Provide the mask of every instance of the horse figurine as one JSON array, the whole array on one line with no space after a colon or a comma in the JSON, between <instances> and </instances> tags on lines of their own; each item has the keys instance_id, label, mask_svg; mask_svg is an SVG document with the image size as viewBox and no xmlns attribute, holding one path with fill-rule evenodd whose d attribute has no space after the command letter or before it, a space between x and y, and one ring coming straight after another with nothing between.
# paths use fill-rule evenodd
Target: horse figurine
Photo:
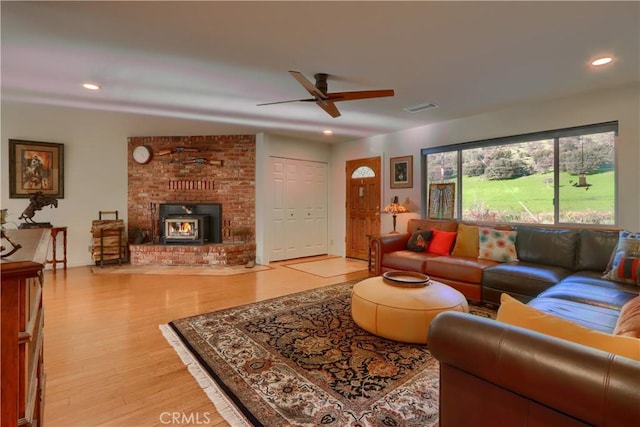
<instances>
[{"instance_id":1,"label":"horse figurine","mask_svg":"<svg viewBox=\"0 0 640 427\"><path fill-rule=\"evenodd\" d=\"M24 219L26 223L30 223L35 224L32 218L33 218L36 212L46 206L50 206L53 208L58 208L58 200L55 198L50 196L44 195L42 191L39 191L35 193L30 195L30 203L20 216L19 219Z\"/></svg>"},{"instance_id":2,"label":"horse figurine","mask_svg":"<svg viewBox=\"0 0 640 427\"><path fill-rule=\"evenodd\" d=\"M10 239L10 237L5 234L5 230L4 225L6 222L7 213L7 209L0 209L0 239L4 239L12 245L12 249L9 249L4 246L0 245L0 257L3 258L7 257L11 255L21 248L21 245L14 242Z\"/></svg>"}]
</instances>

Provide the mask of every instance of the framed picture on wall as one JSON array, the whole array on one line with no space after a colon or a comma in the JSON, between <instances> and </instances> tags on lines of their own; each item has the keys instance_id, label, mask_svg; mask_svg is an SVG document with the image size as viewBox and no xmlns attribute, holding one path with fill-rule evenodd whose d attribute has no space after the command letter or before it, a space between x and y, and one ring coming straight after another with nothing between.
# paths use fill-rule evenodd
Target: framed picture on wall
<instances>
[{"instance_id":1,"label":"framed picture on wall","mask_svg":"<svg viewBox=\"0 0 640 427\"><path fill-rule=\"evenodd\" d=\"M403 156L401 157L395 157L390 159L391 188L413 188L413 156Z\"/></svg>"},{"instance_id":2,"label":"framed picture on wall","mask_svg":"<svg viewBox=\"0 0 640 427\"><path fill-rule=\"evenodd\" d=\"M428 215L428 219L452 219L454 215L455 203L455 183L437 183L429 185L429 192Z\"/></svg>"},{"instance_id":3,"label":"framed picture on wall","mask_svg":"<svg viewBox=\"0 0 640 427\"><path fill-rule=\"evenodd\" d=\"M45 195L57 198L64 198L64 144L9 139L9 170L10 198L29 198L31 194L40 191Z\"/></svg>"}]
</instances>

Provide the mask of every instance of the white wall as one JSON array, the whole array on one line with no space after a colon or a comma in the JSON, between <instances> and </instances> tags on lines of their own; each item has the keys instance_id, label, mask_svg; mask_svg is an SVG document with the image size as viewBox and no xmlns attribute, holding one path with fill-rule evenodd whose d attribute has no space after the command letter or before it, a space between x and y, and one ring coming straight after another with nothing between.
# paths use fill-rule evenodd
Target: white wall
<instances>
[{"instance_id":1,"label":"white wall","mask_svg":"<svg viewBox=\"0 0 640 427\"><path fill-rule=\"evenodd\" d=\"M40 222L51 222L54 226L68 226L68 266L86 265L92 262L88 248L91 243L91 221L98 218L98 210L118 210L121 218L126 218L127 198L127 137L126 120L114 120L109 114L81 110L2 103L2 169L1 206L8 209L9 221L20 223L18 217L30 202L26 199L9 199L8 164L8 139L20 139L64 144L64 180L65 198L59 200L58 209L45 208L36 212L34 220Z\"/></svg>"},{"instance_id":2,"label":"white wall","mask_svg":"<svg viewBox=\"0 0 640 427\"><path fill-rule=\"evenodd\" d=\"M420 207L422 186L420 150L425 148L583 125L618 120L619 124L619 135L616 143L618 170L618 226L634 230L640 230L640 174L638 166L640 159L640 86L636 84L611 90L552 100L548 100L484 114L426 126L352 142L333 147L330 174L334 179L331 191L337 200L345 200L345 178L344 163L349 160L374 156L382 156L384 172L382 201L386 201L397 195L402 201L408 198ZM414 176L412 189L391 189L389 178L389 157L413 155ZM333 224L330 239L336 242L343 242L346 231L346 218L343 205L335 204L330 215ZM406 230L407 218L424 215L424 212L398 215L398 231ZM382 215L381 232L391 231L391 220L388 215ZM345 255L343 248L334 248L336 254Z\"/></svg>"},{"instance_id":3,"label":"white wall","mask_svg":"<svg viewBox=\"0 0 640 427\"><path fill-rule=\"evenodd\" d=\"M420 207L421 181L420 149L427 147L616 120L621 124L617 143L619 207L619 225L634 230L640 230L640 174L638 166L640 162L640 89L638 84L614 90L531 104L476 116L332 146L259 133L257 140L256 162L257 241L264 249L268 243L263 241L264 222L265 169L269 155L325 162L329 162L329 253L344 255L345 217L345 161L382 155L384 172L382 201L386 201L396 194L403 202L407 197ZM28 205L27 199L9 199L8 164L8 138L65 143L65 198L60 200L58 209L46 208L36 214L35 221L51 221L55 225L69 227L69 266L93 265L89 252L91 221L97 219L99 210L119 210L121 218L127 220L127 138L131 136L175 135L219 135L217 125L200 121L16 103L3 101L1 115L1 169L0 206L9 210L9 220L18 223L17 218ZM414 187L410 189L390 190L389 185L389 157L414 155ZM415 212L398 216L398 229L403 231L407 219L421 214ZM382 215L382 231L391 230L391 217Z\"/></svg>"},{"instance_id":4,"label":"white wall","mask_svg":"<svg viewBox=\"0 0 640 427\"><path fill-rule=\"evenodd\" d=\"M98 211L119 210L119 217L127 221L127 138L133 136L200 135L220 135L218 125L200 121L110 112L8 102L3 100L1 114L1 164L0 207L9 209L9 219L17 224L21 222L17 218L28 205L28 199L9 199L8 162L8 139L20 139L49 142L63 143L65 152L65 198L59 200L58 209L46 208L36 213L34 220L68 227L68 266L81 266L93 264L88 248L91 243L91 222L98 217Z\"/></svg>"}]
</instances>

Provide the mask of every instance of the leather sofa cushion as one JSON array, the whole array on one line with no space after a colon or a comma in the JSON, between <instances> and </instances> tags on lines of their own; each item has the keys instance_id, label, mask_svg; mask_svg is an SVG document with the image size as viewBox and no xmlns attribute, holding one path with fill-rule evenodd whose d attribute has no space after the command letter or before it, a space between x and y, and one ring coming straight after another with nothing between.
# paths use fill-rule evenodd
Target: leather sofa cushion
<instances>
[{"instance_id":1,"label":"leather sofa cushion","mask_svg":"<svg viewBox=\"0 0 640 427\"><path fill-rule=\"evenodd\" d=\"M495 289L487 286L481 285L481 302L491 304L497 307L500 305L500 297L505 292L501 289ZM517 293L513 291L509 291L509 295L515 298L524 303L528 303L530 301L536 297L529 295L524 295Z\"/></svg>"},{"instance_id":2,"label":"leather sofa cushion","mask_svg":"<svg viewBox=\"0 0 640 427\"><path fill-rule=\"evenodd\" d=\"M579 230L557 229L552 229L522 226L517 226L517 232L516 247L518 259L525 262L561 267L569 270L573 270L575 265L575 260L578 244Z\"/></svg>"},{"instance_id":3,"label":"leather sofa cushion","mask_svg":"<svg viewBox=\"0 0 640 427\"><path fill-rule=\"evenodd\" d=\"M640 338L640 295L631 300L622 307L620 314L613 332L614 334L636 338ZM640 347L640 340L639 345Z\"/></svg>"},{"instance_id":4,"label":"leather sofa cushion","mask_svg":"<svg viewBox=\"0 0 640 427\"><path fill-rule=\"evenodd\" d=\"M426 274L437 277L444 277L452 280L476 284L481 284L484 269L497 265L497 262L486 260L479 260L475 258L447 256L439 256L427 260L426 269Z\"/></svg>"},{"instance_id":5,"label":"leather sofa cushion","mask_svg":"<svg viewBox=\"0 0 640 427\"><path fill-rule=\"evenodd\" d=\"M436 256L425 252L415 252L408 250L403 250L397 251L382 254L382 266L384 271L393 270L413 271L422 273L426 273L426 263L428 258Z\"/></svg>"},{"instance_id":6,"label":"leather sofa cushion","mask_svg":"<svg viewBox=\"0 0 640 427\"><path fill-rule=\"evenodd\" d=\"M553 298L569 300L582 303L616 310L620 310L623 305L638 295L640 289L636 286L619 283L606 280L599 277L599 273L593 272L581 272L570 275L559 283L543 292L537 297L542 298Z\"/></svg>"},{"instance_id":7,"label":"leather sofa cushion","mask_svg":"<svg viewBox=\"0 0 640 427\"><path fill-rule=\"evenodd\" d=\"M551 286L559 282L570 274L569 270L558 267L520 262L515 263L504 263L484 269L482 282L483 286L501 290L508 293L514 293L534 297Z\"/></svg>"},{"instance_id":8,"label":"leather sofa cushion","mask_svg":"<svg viewBox=\"0 0 640 427\"><path fill-rule=\"evenodd\" d=\"M619 232L615 231L585 229L580 231L580 236L578 248L577 260L575 270L580 271L584 270L597 271L603 273L606 269L612 254L618 242Z\"/></svg>"},{"instance_id":9,"label":"leather sofa cushion","mask_svg":"<svg viewBox=\"0 0 640 427\"><path fill-rule=\"evenodd\" d=\"M412 233L418 229L426 230L430 230L433 228L444 231L457 231L458 222L453 220L433 220L413 218L408 220L407 227L407 232Z\"/></svg>"},{"instance_id":10,"label":"leather sofa cushion","mask_svg":"<svg viewBox=\"0 0 640 427\"><path fill-rule=\"evenodd\" d=\"M577 343L637 360L640 360L640 343L637 339L621 336L617 336L596 331L552 314L536 309L532 304L526 305L512 298L506 294L502 295L500 307L497 314L496 320Z\"/></svg>"},{"instance_id":11,"label":"leather sofa cushion","mask_svg":"<svg viewBox=\"0 0 640 427\"><path fill-rule=\"evenodd\" d=\"M619 310L602 307L564 299L539 297L529 301L528 305L538 310L561 317L567 320L574 322L591 329L606 333L612 333L619 316Z\"/></svg>"}]
</instances>

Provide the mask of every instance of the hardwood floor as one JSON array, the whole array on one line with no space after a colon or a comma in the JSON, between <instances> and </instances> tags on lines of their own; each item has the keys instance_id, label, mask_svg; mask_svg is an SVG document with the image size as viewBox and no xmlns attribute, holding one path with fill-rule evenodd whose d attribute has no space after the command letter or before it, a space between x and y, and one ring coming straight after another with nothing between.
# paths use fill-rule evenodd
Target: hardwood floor
<instances>
[{"instance_id":1,"label":"hardwood floor","mask_svg":"<svg viewBox=\"0 0 640 427\"><path fill-rule=\"evenodd\" d=\"M92 274L89 266L45 272L44 300L45 310L45 346L44 355L46 378L44 425L50 427L118 426L123 427L181 425L228 426L162 335L158 326L180 318L368 276L366 271L325 278L284 267L287 262L269 264L273 269L230 276L180 276L113 274Z\"/></svg>"}]
</instances>

